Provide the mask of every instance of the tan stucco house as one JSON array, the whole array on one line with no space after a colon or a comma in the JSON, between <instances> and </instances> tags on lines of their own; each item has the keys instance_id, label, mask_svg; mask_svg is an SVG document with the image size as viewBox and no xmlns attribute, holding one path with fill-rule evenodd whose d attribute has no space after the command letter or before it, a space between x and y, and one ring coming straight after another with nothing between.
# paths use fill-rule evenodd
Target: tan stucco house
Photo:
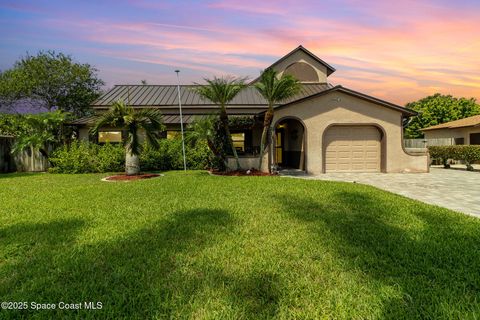
<instances>
[{"instance_id":1,"label":"tan stucco house","mask_svg":"<svg viewBox=\"0 0 480 320\"><path fill-rule=\"evenodd\" d=\"M441 124L425 128L421 130L424 134L426 140L441 139L451 139L451 144L460 145L480 145L480 115L470 117L448 122Z\"/></svg>"},{"instance_id":2,"label":"tan stucco house","mask_svg":"<svg viewBox=\"0 0 480 320\"><path fill-rule=\"evenodd\" d=\"M416 114L414 111L340 86L332 86L327 79L335 70L334 68L300 45L269 67L276 69L280 76L285 73L293 75L302 82L302 92L275 107L273 146L264 161L281 168L299 169L312 174L331 172L428 172L427 155L410 155L403 149L403 124L405 119ZM162 112L167 130L164 137L169 136L180 129L180 121L176 85L117 85L92 104L97 113L108 109L114 101L124 100L135 108L159 108ZM241 157L242 167L251 168L257 166L263 115L268 105L254 87L249 86L238 94L226 110L232 118L236 117L251 118L250 125L232 128L234 143ZM189 123L195 119L216 112L217 108L212 102L203 100L191 90L191 86L183 85L181 89L181 100L183 108L184 122ZM104 128L95 139L99 142L110 141L121 141L121 132L113 129ZM78 128L80 138L89 139L88 130L95 118L91 117L79 119L74 123Z\"/></svg>"}]
</instances>

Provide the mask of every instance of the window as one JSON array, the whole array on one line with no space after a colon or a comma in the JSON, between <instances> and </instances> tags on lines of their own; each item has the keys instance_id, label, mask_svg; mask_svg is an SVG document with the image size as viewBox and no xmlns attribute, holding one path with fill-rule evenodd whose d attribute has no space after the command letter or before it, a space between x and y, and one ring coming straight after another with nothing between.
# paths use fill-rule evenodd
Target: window
<instances>
[{"instance_id":1,"label":"window","mask_svg":"<svg viewBox=\"0 0 480 320\"><path fill-rule=\"evenodd\" d=\"M166 133L166 138L169 139L173 139L180 135L180 132L179 131L175 131L167 130Z\"/></svg>"},{"instance_id":2,"label":"window","mask_svg":"<svg viewBox=\"0 0 480 320\"><path fill-rule=\"evenodd\" d=\"M122 142L122 132L120 131L100 131L98 135L98 142L101 143L107 143L105 142L114 143L118 143Z\"/></svg>"},{"instance_id":3,"label":"window","mask_svg":"<svg viewBox=\"0 0 480 320\"><path fill-rule=\"evenodd\" d=\"M470 145L480 145L480 133L471 133L470 136Z\"/></svg>"},{"instance_id":4,"label":"window","mask_svg":"<svg viewBox=\"0 0 480 320\"><path fill-rule=\"evenodd\" d=\"M288 74L293 76L299 80L301 82L319 82L319 78L317 73L315 69L310 65L304 62L296 62L288 66L285 70L285 74Z\"/></svg>"},{"instance_id":5,"label":"window","mask_svg":"<svg viewBox=\"0 0 480 320\"><path fill-rule=\"evenodd\" d=\"M244 152L245 152L245 133L232 133L231 136L232 134L233 145L237 151Z\"/></svg>"}]
</instances>

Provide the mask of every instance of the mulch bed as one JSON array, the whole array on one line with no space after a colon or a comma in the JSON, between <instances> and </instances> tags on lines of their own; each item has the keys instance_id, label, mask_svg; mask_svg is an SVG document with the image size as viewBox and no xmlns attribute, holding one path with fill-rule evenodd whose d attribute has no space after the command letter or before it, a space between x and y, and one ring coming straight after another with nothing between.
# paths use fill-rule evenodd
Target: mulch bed
<instances>
[{"instance_id":1,"label":"mulch bed","mask_svg":"<svg viewBox=\"0 0 480 320\"><path fill-rule=\"evenodd\" d=\"M124 174L119 175L111 176L105 178L105 180L110 181L131 181L136 180L153 178L161 176L160 174L146 174L132 175L128 176Z\"/></svg>"},{"instance_id":2,"label":"mulch bed","mask_svg":"<svg viewBox=\"0 0 480 320\"><path fill-rule=\"evenodd\" d=\"M264 172L256 170L236 170L234 171L229 171L225 172L217 171L210 171L212 175L229 176L274 176L278 175L276 173L272 173Z\"/></svg>"}]
</instances>

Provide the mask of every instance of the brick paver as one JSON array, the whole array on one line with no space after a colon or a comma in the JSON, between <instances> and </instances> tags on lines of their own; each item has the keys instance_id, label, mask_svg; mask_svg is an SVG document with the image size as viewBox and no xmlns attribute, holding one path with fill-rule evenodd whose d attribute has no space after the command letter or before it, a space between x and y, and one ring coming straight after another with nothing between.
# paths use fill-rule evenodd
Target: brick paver
<instances>
[{"instance_id":1,"label":"brick paver","mask_svg":"<svg viewBox=\"0 0 480 320\"><path fill-rule=\"evenodd\" d=\"M470 172L463 170L451 169L447 169L432 167L429 173L349 173L330 173L313 176L303 176L298 178L308 179L329 180L361 183L370 185L417 200L430 204L436 205L475 216L480 218L480 172Z\"/></svg>"}]
</instances>

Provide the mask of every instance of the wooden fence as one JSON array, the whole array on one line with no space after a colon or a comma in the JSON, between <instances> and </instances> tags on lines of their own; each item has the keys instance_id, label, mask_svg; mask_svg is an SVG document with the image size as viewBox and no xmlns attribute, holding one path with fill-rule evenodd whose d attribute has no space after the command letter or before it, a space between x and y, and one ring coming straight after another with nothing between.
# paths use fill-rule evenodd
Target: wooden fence
<instances>
[{"instance_id":1,"label":"wooden fence","mask_svg":"<svg viewBox=\"0 0 480 320\"><path fill-rule=\"evenodd\" d=\"M38 151L32 149L28 149L24 151L14 155L10 152L14 141L14 137L4 136L0 136L0 173L12 172L16 171L31 172L37 172L46 171L48 167L48 162L46 158Z\"/></svg>"},{"instance_id":2,"label":"wooden fence","mask_svg":"<svg viewBox=\"0 0 480 320\"><path fill-rule=\"evenodd\" d=\"M437 146L454 145L455 143L455 139L453 138L436 138L434 139L404 139L404 144L405 148L425 148L429 146Z\"/></svg>"}]
</instances>

